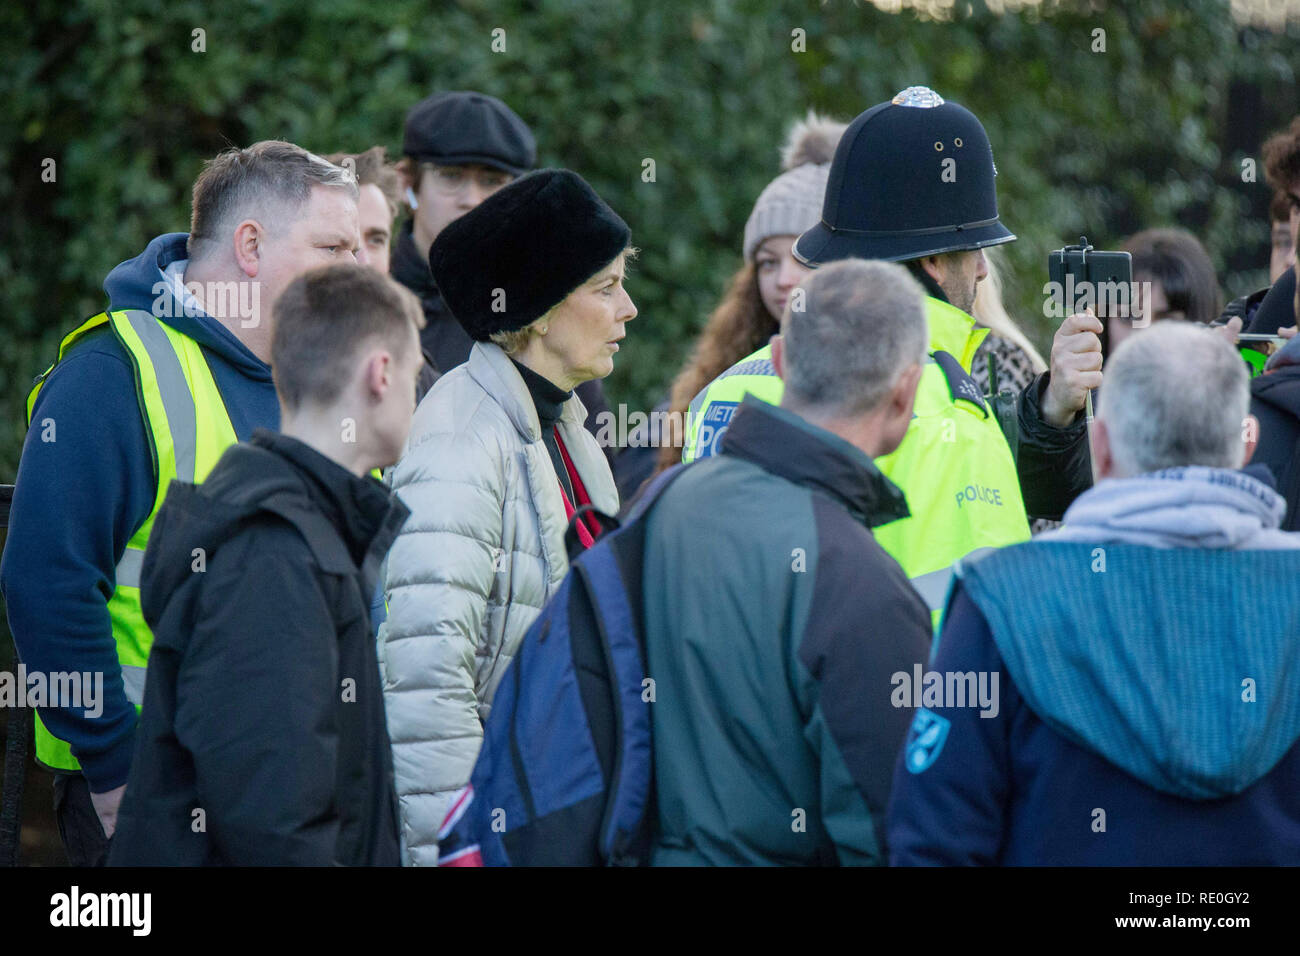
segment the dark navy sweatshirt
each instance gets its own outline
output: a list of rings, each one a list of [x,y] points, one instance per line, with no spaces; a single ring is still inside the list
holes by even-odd
[[[1260,768],[1254,782],[1237,793],[1213,799],[1193,799],[1160,790],[1110,762],[1085,741],[1069,739],[1027,704],[1000,651],[984,614],[959,581],[951,597],[942,636],[929,670],[942,674],[999,675],[996,713],[973,706],[934,706],[922,710],[896,763],[888,830],[891,865],[1223,866],[1228,865],[1296,865],[1300,858],[1300,743],[1286,748],[1277,764]],[[1258,671],[1263,693],[1258,707],[1269,707],[1279,678],[1290,679],[1291,667]],[[1152,672],[1148,692],[1165,695],[1164,675]],[[1255,750],[1236,724],[1226,715],[1225,726],[1237,727],[1241,737],[1232,742],[1243,751]],[[1231,671],[1227,710],[1237,698],[1238,673]],[[1123,655],[1124,635],[1112,634],[1116,656]],[[1225,628],[1236,617],[1227,610],[1220,619]],[[1091,692],[1106,696],[1099,676]]]
[[[93,792],[106,792],[126,782],[134,746],[137,714],[125,695],[106,603],[114,590],[115,568],[133,534],[150,512],[156,493],[156,480],[130,358],[107,326],[85,336],[69,351],[42,386],[20,460],[0,578],[15,644],[28,672],[103,672],[102,714],[92,720],[83,709],[41,709],[42,720],[55,735],[69,742]],[[256,427],[279,429],[279,409],[270,369],[222,325],[208,315],[188,316],[173,298],[163,273],[170,264],[187,259],[185,233],[156,237],[140,255],[115,267],[103,283],[111,310],[143,309],[200,343],[239,439],[248,439]],[[54,422],[54,441],[43,441],[44,422]]]

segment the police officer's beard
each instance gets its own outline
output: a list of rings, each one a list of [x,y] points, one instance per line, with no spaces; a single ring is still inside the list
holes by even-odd
[[[972,311],[976,293],[976,280],[971,279],[968,286],[964,284],[962,288],[955,290],[956,294],[949,294],[951,304],[967,314],[972,314]]]

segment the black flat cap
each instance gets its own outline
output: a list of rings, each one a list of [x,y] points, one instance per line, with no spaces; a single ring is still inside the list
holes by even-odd
[[[436,284],[452,314],[474,341],[486,341],[494,332],[518,330],[534,322],[616,258],[630,244],[630,228],[577,173],[562,169],[543,169],[524,176],[491,195],[479,205],[444,228],[430,248],[429,265]]]
[[[518,175],[530,170],[536,162],[536,145],[534,136],[524,121],[499,99],[485,94],[469,91],[454,91],[435,94],[419,102],[407,114],[402,153],[419,161],[429,161],[444,165],[480,164]]]

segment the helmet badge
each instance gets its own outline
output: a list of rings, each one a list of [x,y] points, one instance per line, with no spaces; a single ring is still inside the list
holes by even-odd
[[[926,86],[912,86],[899,92],[890,102],[894,105],[919,108],[932,108],[940,106],[945,102],[941,96]]]

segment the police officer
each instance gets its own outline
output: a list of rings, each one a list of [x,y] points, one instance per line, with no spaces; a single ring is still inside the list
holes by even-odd
[[[914,418],[900,449],[876,461],[881,470],[904,490],[913,516],[873,530],[879,542],[899,562],[938,620],[954,561],[980,548],[1003,546],[1027,539],[1030,533],[1016,463],[995,418],[969,374],[970,362],[988,330],[976,328],[969,313],[977,284],[988,272],[982,249],[1017,238],[999,221],[994,180],[996,170],[986,133],[975,115],[924,87],[911,87],[858,116],[841,139],[830,171],[821,222],[798,239],[793,254],[812,267],[851,256],[903,262],[925,286],[931,353],[918,390]],[[1054,342],[1052,370],[1026,388],[1035,394],[1022,400],[1021,419],[1032,462],[1059,462],[1081,452],[1086,467],[1084,424],[1070,421],[1082,407],[1087,388],[1100,385],[1100,324],[1090,316],[1071,316]],[[713,453],[732,411],[746,392],[775,404],[783,389],[771,366],[770,346],[742,360],[709,385],[690,406],[684,461]],[[1045,422],[1044,406],[1057,418]]]

